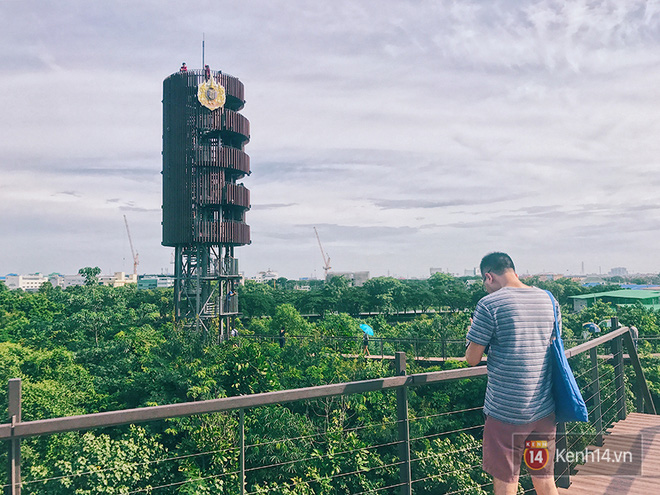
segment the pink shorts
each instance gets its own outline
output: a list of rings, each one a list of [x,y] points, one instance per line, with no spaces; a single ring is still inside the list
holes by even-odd
[[[543,467],[531,461],[528,465],[528,472],[535,477],[552,477],[554,472],[555,440],[556,430],[555,413],[529,424],[512,424],[503,422],[486,415],[483,438],[483,468],[485,472],[502,481],[509,483],[516,481],[519,475],[521,464],[526,447],[541,446],[547,445],[547,452],[540,453],[538,458],[547,456],[547,461]],[[528,444],[529,441],[540,441],[542,444]]]

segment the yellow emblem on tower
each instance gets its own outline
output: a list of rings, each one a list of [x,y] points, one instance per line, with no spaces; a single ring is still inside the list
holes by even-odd
[[[226,99],[226,95],[225,88],[212,77],[211,76],[208,80],[198,86],[198,100],[203,106],[211,110],[215,110],[224,106]]]

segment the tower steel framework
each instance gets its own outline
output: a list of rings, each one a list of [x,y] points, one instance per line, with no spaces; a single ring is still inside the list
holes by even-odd
[[[238,314],[238,300],[235,290],[240,278],[237,259],[234,255],[235,247],[250,244],[250,228],[245,222],[245,215],[250,206],[250,192],[239,181],[250,174],[250,160],[243,148],[250,138],[249,121],[238,112],[244,107],[244,86],[237,78],[221,72],[206,70],[174,73],[163,81],[163,245],[175,248],[175,318],[185,326],[210,333],[217,329],[219,340],[228,337],[233,318]]]

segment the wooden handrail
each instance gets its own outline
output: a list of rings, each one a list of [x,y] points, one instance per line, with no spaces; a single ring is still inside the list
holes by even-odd
[[[134,423],[146,422],[170,418],[229,411],[262,406],[286,403],[301,400],[316,399],[404,387],[425,385],[487,375],[487,370],[485,366],[434,372],[342,383],[233,397],[148,407],[22,422],[14,424],[8,423],[0,425],[0,439],[20,439],[34,436]],[[565,351],[568,358],[624,335],[630,335],[628,327],[623,327],[607,334]],[[648,388],[644,398],[652,405]],[[641,366],[638,361],[633,361],[636,373]],[[628,351],[636,356],[634,346]]]

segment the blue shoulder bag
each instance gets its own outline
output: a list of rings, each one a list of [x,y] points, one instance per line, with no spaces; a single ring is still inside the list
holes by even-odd
[[[587,408],[564,352],[564,347],[558,321],[556,302],[552,294],[546,290],[551,300],[554,313],[554,324],[553,337],[551,345],[552,361],[552,390],[555,402],[555,417],[557,422],[571,422],[575,421],[588,422],[588,416]]]

